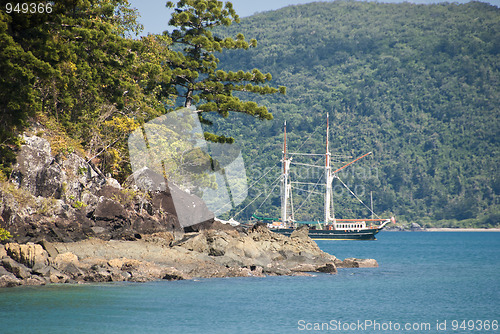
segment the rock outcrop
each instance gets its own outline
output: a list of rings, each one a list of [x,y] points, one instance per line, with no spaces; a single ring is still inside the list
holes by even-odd
[[[337,268],[374,268],[378,267],[378,262],[374,259],[363,259],[351,258],[347,258],[342,261],[337,259],[335,262]]]
[[[122,188],[116,180],[104,177],[100,171],[75,153],[53,156],[48,141],[36,136],[24,137],[25,144],[21,148],[8,183],[4,182],[0,185],[0,226],[10,232],[13,236],[12,241],[23,243],[44,240],[55,242],[67,242],[83,240],[90,237],[96,237],[108,240],[113,239],[134,240],[145,234],[167,231],[181,233],[183,230],[176,216],[170,188],[144,191],[134,185],[134,174],[130,180],[130,188]],[[183,198],[191,205],[198,203],[193,195],[185,194]],[[205,212],[201,204],[197,208],[199,215],[205,215],[209,221],[213,214]],[[182,192],[178,188],[173,191]]]
[[[174,214],[177,218],[180,226],[185,229],[192,226],[197,225],[211,223],[215,220],[213,212],[209,211],[204,201],[195,195],[187,193],[172,183],[168,183],[165,178],[147,167],[143,167],[129,176],[125,182],[126,185],[132,189],[144,191],[158,195],[162,194],[161,199],[157,196],[153,199],[153,203],[167,212]]]
[[[26,244],[10,243],[0,246],[0,287],[54,283],[98,282],[119,281],[147,281],[160,279],[175,280],[197,277],[233,277],[279,275],[307,275],[312,272],[336,273],[335,257],[321,251],[317,245],[302,231],[297,231],[290,238],[274,233],[262,226],[257,226],[245,232],[239,232],[235,230],[205,230],[201,232],[187,233],[178,241],[171,232],[163,232],[144,236],[140,241],[90,239],[67,243],[52,243],[45,241],[40,244]]]
[[[308,275],[312,272],[325,273],[337,273],[337,267],[376,267],[376,260],[347,259],[343,262],[320,250],[316,243],[309,238],[307,228],[298,229],[289,237],[272,232],[263,225],[258,224],[249,229],[237,228],[217,222],[200,198],[184,192],[172,184],[167,184],[163,177],[146,168],[131,175],[123,188],[116,180],[106,177],[92,165],[74,153],[52,157],[51,147],[45,139],[36,136],[24,137],[26,143],[21,148],[9,182],[0,182],[0,225],[14,236],[0,245],[0,287],[40,284],[121,281],[147,281],[160,279],[175,280],[197,277],[227,277],[281,275]],[[180,222],[177,213],[182,209],[182,218]]]
[[[417,223],[413,222],[412,224],[411,222],[410,229],[412,231],[421,231],[425,230],[422,226]]]

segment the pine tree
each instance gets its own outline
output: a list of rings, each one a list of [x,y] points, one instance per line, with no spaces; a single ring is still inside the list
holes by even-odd
[[[212,32],[214,28],[222,26],[230,26],[233,22],[238,23],[239,18],[230,2],[223,3],[215,0],[182,0],[177,2],[169,24],[178,28],[169,33],[165,33],[171,38],[174,49],[178,46],[183,50],[174,52],[168,63],[172,70],[172,79],[168,84],[169,93],[176,95],[184,99],[184,106],[189,107],[193,104],[197,104],[197,108],[200,112],[200,119],[206,123],[201,116],[201,112],[216,112],[224,117],[228,116],[230,111],[244,113],[263,119],[272,119],[272,114],[268,112],[267,108],[252,101],[242,101],[232,92],[248,92],[262,94],[285,93],[285,87],[274,88],[264,84],[272,79],[271,74],[263,74],[257,68],[250,71],[225,71],[218,69],[219,60],[215,54],[224,50],[235,49],[246,49],[256,46],[257,42],[254,38],[247,42],[242,34],[237,34],[235,39],[229,37],[223,38]],[[206,139],[221,142],[232,142],[233,139],[206,133]],[[167,1],[167,7],[174,8],[174,4]]]
[[[37,78],[49,76],[52,72],[48,65],[33,55],[30,48],[18,43],[15,38],[20,36],[12,29],[13,21],[12,17],[0,10],[0,170],[9,175],[9,167],[15,160],[15,149],[20,143],[19,133],[24,127],[28,118],[34,115],[35,106],[39,107],[36,88],[34,84]],[[27,15],[16,15],[18,25],[26,26],[35,22]],[[43,34],[38,33],[39,37]]]
[[[8,175],[8,167],[15,159],[15,147],[20,144],[19,136],[30,117],[36,117],[51,121],[62,135],[61,148],[67,145],[66,137],[72,137],[72,144],[84,149],[88,159],[97,158],[103,171],[125,175],[128,171],[124,138],[139,124],[165,112],[165,100],[159,99],[160,92],[159,83],[170,80],[169,69],[162,66],[170,52],[167,48],[158,47],[158,40],[169,46],[168,38],[158,36],[136,40],[128,37],[139,32],[142,27],[136,22],[137,12],[130,8],[127,0],[62,0],[53,4],[51,14],[0,14],[0,116],[0,170],[4,169]]]

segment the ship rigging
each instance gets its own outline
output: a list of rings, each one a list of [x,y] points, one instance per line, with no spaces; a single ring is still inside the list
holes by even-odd
[[[326,149],[324,154],[306,153],[289,153],[287,150],[287,135],[286,120],[284,124],[284,138],[281,165],[281,172],[280,181],[281,189],[280,193],[281,205],[281,218],[277,221],[271,218],[258,217],[254,213],[253,217],[262,221],[269,221],[268,226],[275,232],[287,235],[290,235],[295,229],[304,224],[309,225],[309,235],[314,239],[351,239],[374,240],[376,234],[380,231],[389,223],[394,221],[394,217],[387,219],[378,217],[373,211],[373,204],[369,207],[339,178],[338,173],[349,166],[367,156],[373,153],[369,152],[357,158],[337,169],[332,169],[332,155],[329,150],[329,118],[327,113],[326,130]],[[299,221],[295,220],[292,193],[292,184],[303,184],[314,185],[314,190],[321,179],[316,184],[304,182],[291,181],[290,176],[290,168],[292,164],[309,167],[324,169],[324,199],[323,222],[305,221]],[[338,180],[360,203],[370,210],[372,218],[368,219],[339,219],[335,217],[335,213],[333,209],[332,184],[334,180]],[[294,162],[293,157],[300,156],[324,156],[324,166]],[[314,191],[310,191],[310,193],[319,193]]]

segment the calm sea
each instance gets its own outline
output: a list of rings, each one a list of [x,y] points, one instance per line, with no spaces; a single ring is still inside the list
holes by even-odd
[[[308,332],[395,333],[499,333],[498,324],[500,320],[500,233],[474,232],[381,232],[377,241],[317,241],[323,250],[340,257],[376,258],[380,268],[354,269],[341,269],[337,275],[318,274],[314,277],[289,277],[206,279],[171,282],[166,281],[147,283],[118,283],[90,285],[56,285],[41,287],[24,287],[0,290],[0,333],[304,333]]]

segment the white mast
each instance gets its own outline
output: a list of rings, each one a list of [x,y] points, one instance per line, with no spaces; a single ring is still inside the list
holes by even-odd
[[[282,165],[282,169],[281,200],[281,219],[282,223],[288,222],[288,216],[287,205],[289,201],[291,188],[288,180],[289,178],[289,171],[291,158],[287,159],[287,155],[286,130],[286,120],[284,126],[284,137],[283,154]]]
[[[370,192],[371,206],[371,219],[374,219],[373,204],[373,200],[372,191]]]
[[[331,155],[329,151],[329,115],[327,112],[326,143],[325,166],[325,183],[326,181],[325,187],[324,210],[324,222],[327,223],[331,221],[331,214],[330,212],[331,208],[330,201],[331,203],[332,185],[333,177],[331,169]]]

